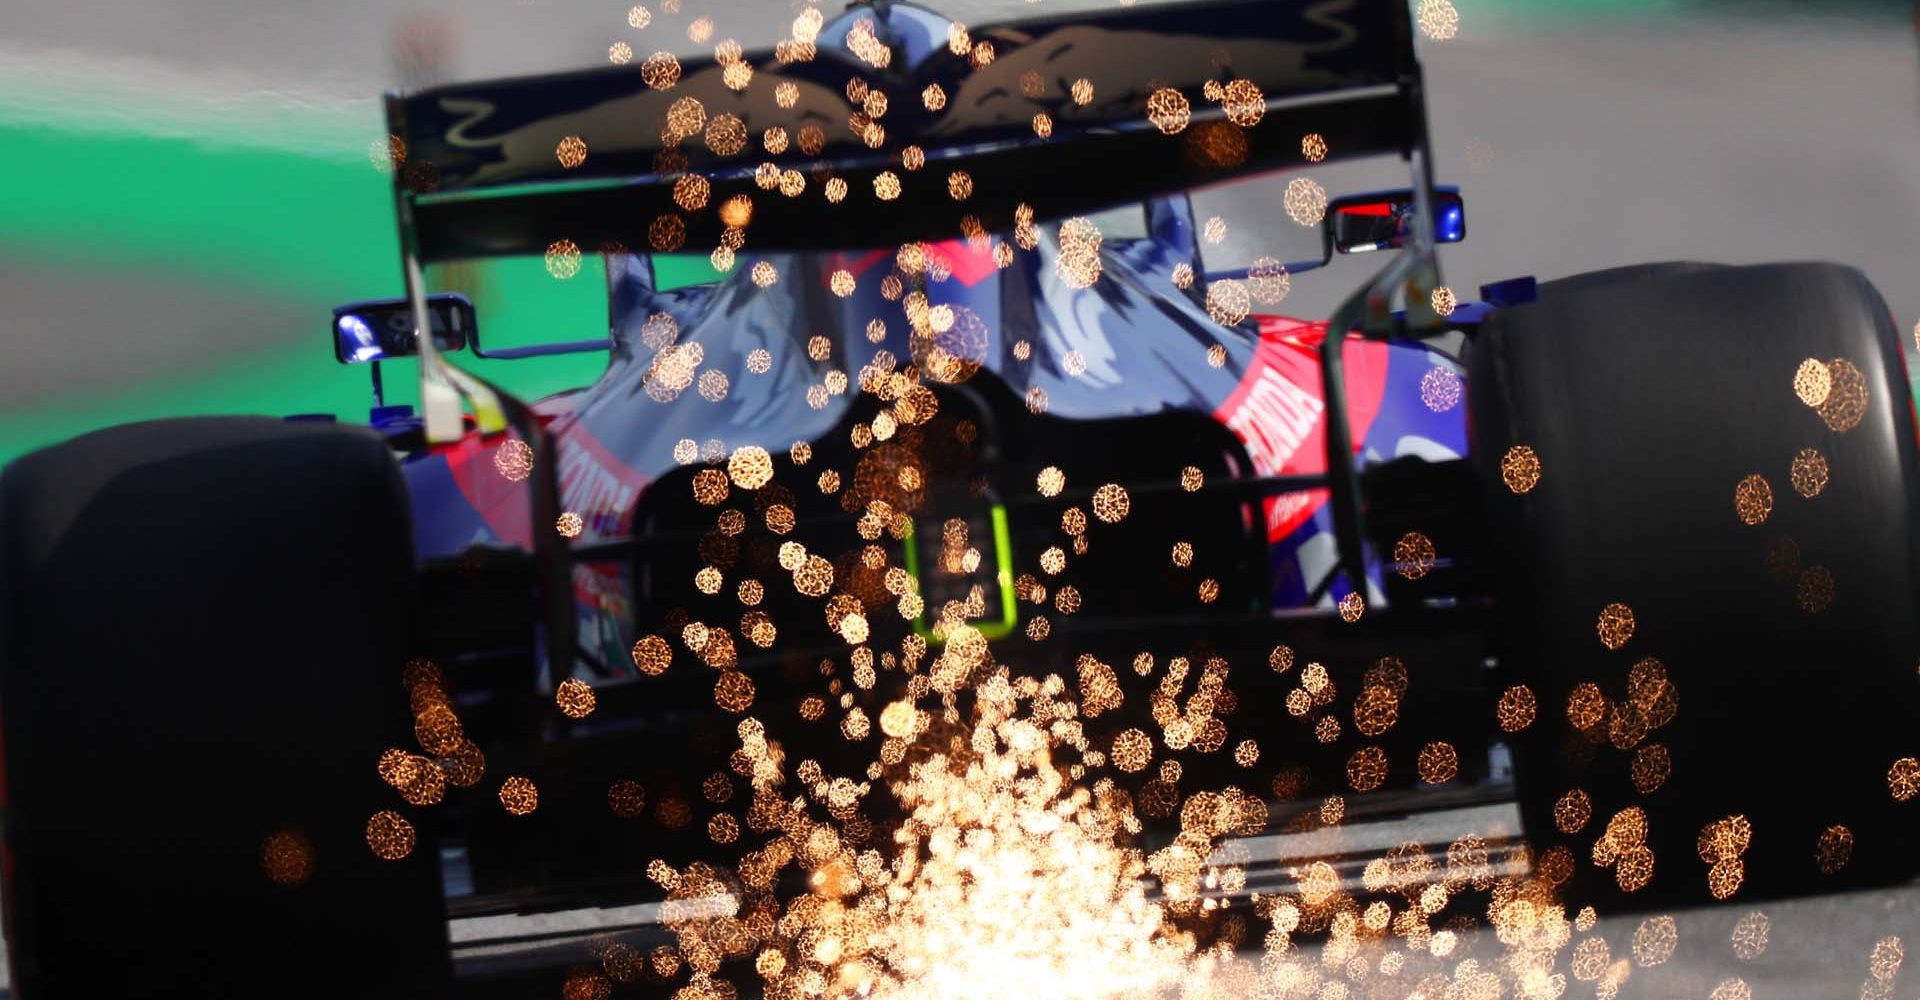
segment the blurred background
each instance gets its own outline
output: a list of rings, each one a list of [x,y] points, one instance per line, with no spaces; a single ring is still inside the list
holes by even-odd
[[[625,3],[572,0],[347,0],[321,8],[288,0],[81,0],[9,7],[0,65],[0,460],[108,423],[187,413],[332,413],[363,420],[369,399],[365,372],[336,365],[327,330],[332,305],[401,292],[389,183],[369,154],[382,135],[379,92],[449,80],[606,64],[610,45],[693,54],[728,36],[752,48],[784,35],[798,1],[684,0],[678,14],[651,0],[652,24],[631,28]],[[1920,51],[1912,2],[1651,0],[1457,0],[1458,36],[1423,44],[1440,181],[1462,186],[1468,205],[1470,241],[1446,251],[1447,282],[1469,298],[1480,283],[1528,273],[1544,278],[1632,261],[1689,258],[1731,262],[1828,258],[1862,267],[1887,297],[1903,332],[1920,320]],[[492,343],[588,337],[605,328],[604,291],[593,258],[573,282],[553,282],[537,260],[486,264],[480,315]],[[530,395],[590,381],[603,358],[591,355],[515,362],[485,372]],[[1321,317],[1372,261],[1354,259],[1300,282],[1282,312]],[[973,23],[1115,0],[934,0],[933,6]],[[706,46],[690,41],[686,26],[702,15],[714,21]],[[390,372],[395,401],[410,401],[407,371]]]

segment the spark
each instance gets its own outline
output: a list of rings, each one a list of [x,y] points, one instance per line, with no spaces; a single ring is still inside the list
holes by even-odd
[[[1318,226],[1324,217],[1328,200],[1326,190],[1311,178],[1297,177],[1289,181],[1283,196],[1283,205],[1289,217],[1299,225],[1309,227]]]
[[[1501,474],[1504,482],[1514,494],[1526,494],[1537,486],[1540,480],[1542,467],[1539,458],[1531,447],[1517,444],[1507,451],[1501,461]]]
[[[583,681],[576,678],[569,678],[559,685],[555,693],[555,702],[560,711],[571,719],[584,719],[594,711],[596,699],[593,689]]]
[[[372,815],[366,825],[365,838],[370,850],[376,857],[386,861],[402,860],[411,854],[417,839],[413,825],[398,813],[388,810],[383,810]]]
[[[1751,526],[1759,525],[1767,519],[1773,508],[1773,492],[1767,480],[1762,475],[1754,474],[1744,478],[1736,485],[1734,493],[1734,505],[1737,518],[1744,524]]]
[[[551,276],[558,280],[567,280],[575,276],[580,270],[582,254],[578,245],[570,239],[560,239],[550,244],[545,253],[544,260],[546,269]]]

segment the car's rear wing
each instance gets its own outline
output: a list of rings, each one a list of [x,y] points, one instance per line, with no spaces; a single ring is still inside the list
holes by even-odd
[[[753,200],[747,243],[758,249],[866,248],[961,235],[963,216],[990,233],[1010,230],[1022,203],[1046,217],[1058,217],[1305,162],[1302,137],[1317,132],[1334,158],[1409,152],[1424,139],[1424,119],[1406,0],[1203,0],[1087,11],[966,30],[919,6],[879,3],[853,7],[807,44],[791,39],[774,52],[680,60],[635,53],[630,64],[573,73],[445,86],[387,100],[389,126],[407,160],[397,175],[404,240],[421,261],[541,252],[563,238],[588,252],[612,243],[637,250],[715,247],[727,222],[713,208],[738,194]],[[675,197],[678,181],[694,174],[706,181],[705,210],[690,211]],[[797,171],[799,192],[762,188],[755,172]]]

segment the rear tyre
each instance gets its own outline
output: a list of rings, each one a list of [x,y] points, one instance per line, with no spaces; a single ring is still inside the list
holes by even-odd
[[[410,811],[375,776],[382,748],[405,745],[406,709],[400,678],[411,593],[411,546],[404,486],[383,441],[366,432],[261,419],[166,420],[112,428],[24,457],[0,474],[0,726],[4,726],[7,931],[14,979],[22,996],[417,996],[438,986],[448,965],[436,850],[415,814],[416,843],[404,861],[380,861],[367,846],[368,818],[378,810]]]
[[[1473,458],[1491,514],[1502,582],[1504,665],[1538,700],[1538,718],[1516,737],[1516,769],[1527,832],[1539,851],[1566,848],[1546,863],[1576,873],[1575,899],[1617,905],[1800,893],[1911,878],[1917,867],[1909,833],[1920,805],[1891,795],[1889,770],[1897,759],[1919,755],[1920,682],[1914,671],[1920,647],[1920,456],[1905,366],[1886,304],[1858,271],[1824,263],[1678,269],[1545,287],[1539,301],[1494,315],[1473,342],[1469,376]],[[1816,407],[1796,397],[1796,371],[1810,358],[1832,383]],[[1710,823],[1745,816],[1750,837],[1736,823],[1717,828],[1740,850],[1698,843]],[[1651,829],[1636,843],[1631,812],[1606,836],[1610,819],[1639,805]],[[1530,490],[1523,459],[1504,460],[1515,447],[1530,447],[1540,466]],[[1631,609],[1632,631],[1600,620],[1614,603]]]

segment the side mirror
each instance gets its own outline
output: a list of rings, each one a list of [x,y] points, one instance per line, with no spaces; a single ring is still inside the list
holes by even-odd
[[[333,312],[332,329],[337,361],[344,364],[356,364],[415,355],[417,348],[411,303],[405,298],[362,302],[337,307]],[[477,333],[476,311],[470,300],[457,293],[439,293],[428,296],[427,307],[436,346],[442,351],[462,350]]]
[[[1334,251],[1343,254],[1400,248],[1411,238],[1415,203],[1412,190],[1402,189],[1341,197],[1331,203],[1325,215],[1328,237]],[[1436,243],[1455,243],[1465,239],[1464,204],[1457,188],[1434,188],[1431,203],[1434,219],[1434,234]]]

